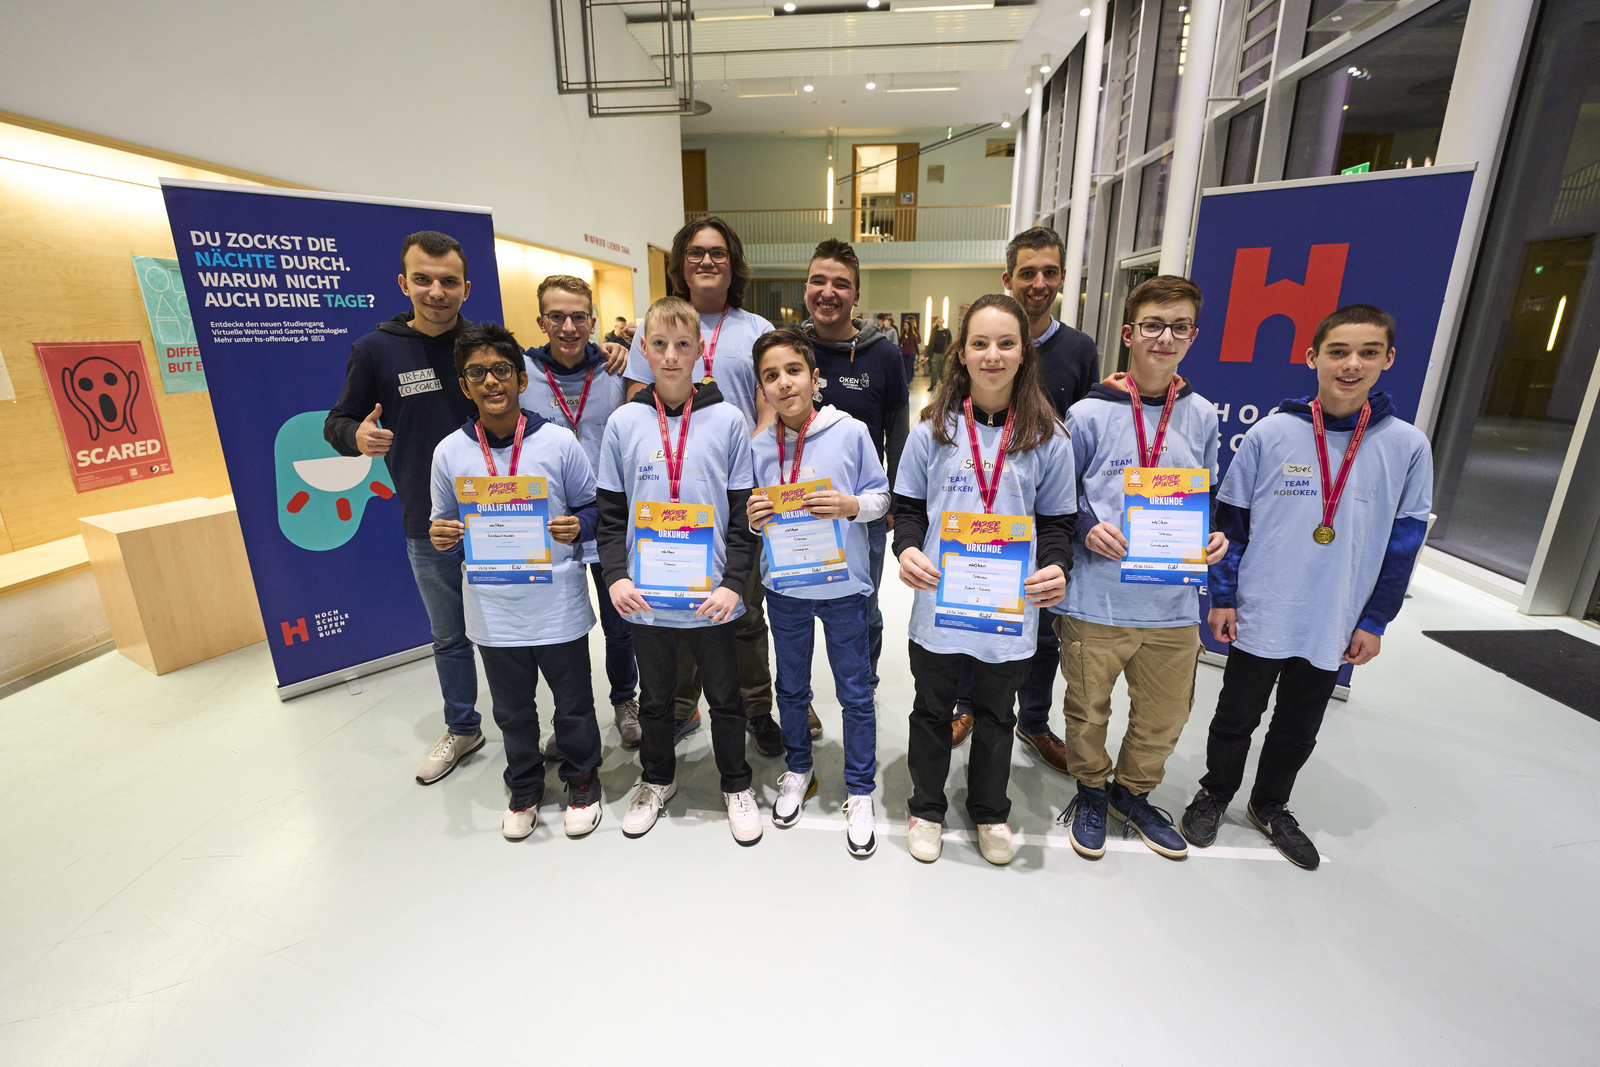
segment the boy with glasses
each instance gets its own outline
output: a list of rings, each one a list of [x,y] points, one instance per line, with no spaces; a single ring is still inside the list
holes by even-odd
[[[676,233],[668,255],[667,279],[670,293],[689,302],[700,318],[703,349],[692,370],[693,382],[715,382],[723,401],[743,414],[750,438],[770,424],[774,414],[759,394],[752,356],[754,342],[773,327],[767,320],[743,308],[753,272],[746,262],[736,233],[719,217],[709,216],[691,221]],[[735,620],[740,686],[752,741],[763,756],[782,756],[781,732],[772,714],[774,705],[768,639],[759,574],[752,573],[744,590],[745,611]],[[699,727],[700,682],[694,660],[686,654],[680,659],[675,709],[679,739]],[[656,378],[644,352],[642,330],[635,335],[625,375],[630,399]]]
[[[474,404],[479,414],[437,444],[432,460],[430,539],[440,551],[459,551],[465,539],[474,549],[457,581],[462,584],[466,631],[482,658],[506,752],[505,782],[511,797],[501,828],[506,840],[525,840],[535,827],[544,790],[545,761],[540,749],[535,684],[542,673],[553,696],[553,728],[565,755],[559,772],[569,791],[564,830],[569,837],[584,837],[598,825],[602,811],[597,771],[603,754],[594,710],[587,634],[596,621],[586,595],[581,543],[592,540],[597,519],[594,478],[588,461],[573,435],[535,413],[519,408],[518,395],[527,383],[522,350],[513,335],[497,323],[481,323],[462,329],[454,355],[461,390]],[[527,507],[540,489],[545,493],[543,516],[516,519],[477,509]],[[547,562],[548,570],[525,569],[522,557],[530,564]],[[493,535],[476,532],[493,522]]]
[[[1078,516],[1072,577],[1063,603],[1053,608],[1066,690],[1064,706],[1067,771],[1078,781],[1077,793],[1060,819],[1071,826],[1071,844],[1080,855],[1094,859],[1104,855],[1107,808],[1159,855],[1181,859],[1188,848],[1167,815],[1147,802],[1149,792],[1163,781],[1165,765],[1191,712],[1197,659],[1202,648],[1198,631],[1198,585],[1123,583],[1121,565],[1130,545],[1123,533],[1124,468],[1203,468],[1218,476],[1216,409],[1175,372],[1198,332],[1201,292],[1189,279],[1162,274],[1141,284],[1127,298],[1122,340],[1130,349],[1129,372],[1113,374],[1070,408],[1067,422],[1077,466]],[[1113,689],[1119,677],[1126,676],[1131,706],[1128,725],[1114,769],[1105,745]],[[1212,532],[1205,547],[1206,563],[1220,561],[1228,545],[1221,532]]]
[[[606,421],[624,401],[625,379],[607,370],[603,353],[589,339],[596,324],[591,287],[579,277],[551,274],[538,285],[539,324],[549,339],[548,345],[531,349],[526,353],[527,383],[521,396],[522,406],[573,432],[592,467],[597,470]],[[630,628],[612,606],[603,580],[596,544],[592,539],[582,544],[582,563],[588,568],[599,599],[599,613],[606,646],[606,669],[615,721],[623,749],[637,749],[640,739],[636,694],[637,674]],[[560,751],[546,744],[545,756],[557,757]]]

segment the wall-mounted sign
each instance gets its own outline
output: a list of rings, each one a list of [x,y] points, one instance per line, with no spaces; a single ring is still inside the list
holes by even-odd
[[[176,259],[136,256],[132,258],[148,318],[164,391],[168,394],[208,390],[179,265]]]
[[[141,342],[33,343],[62,431],[76,491],[83,492],[172,473],[172,464],[151,387]]]

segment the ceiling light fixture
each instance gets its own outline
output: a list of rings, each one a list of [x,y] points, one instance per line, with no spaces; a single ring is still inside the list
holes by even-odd
[[[746,8],[729,8],[713,10],[702,13],[697,11],[692,18],[694,22],[704,22],[771,18],[775,16],[771,7],[748,7]]]
[[[803,91],[808,93],[814,91],[814,83],[812,78],[808,76],[804,79],[802,87]]]
[[[958,91],[960,87],[956,82],[947,84],[927,85],[891,85],[883,91],[887,93],[930,92]]]
[[[868,90],[874,90],[877,86],[874,76],[869,75],[868,81],[866,83],[865,88]]]
[[[867,8],[875,10],[880,6],[880,0],[867,0]]]
[[[1080,10],[1080,17],[1089,17],[1091,13],[1091,8],[1086,7]]]
[[[1009,129],[1011,125],[1010,113],[1004,113],[1002,123],[1000,124],[1002,129]]]
[[[892,12],[958,11],[967,10],[985,10],[994,8],[994,0],[891,0],[890,7]]]
[[[1025,94],[1031,95],[1033,91],[1033,86],[1031,76],[1025,83]]]
[[[1045,54],[1041,58],[1039,70],[1043,74],[1048,74],[1051,70],[1051,63],[1049,54]]]
[[[796,6],[794,2],[787,2],[783,4],[783,10],[786,12],[791,13],[796,10]]]

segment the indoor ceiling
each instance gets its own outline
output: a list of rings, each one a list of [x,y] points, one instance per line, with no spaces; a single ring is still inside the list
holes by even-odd
[[[999,121],[1006,112],[1017,117],[1027,106],[1026,79],[1047,54],[1053,69],[1076,46],[1086,29],[1085,0],[1002,0],[990,6],[961,7],[983,0],[911,0],[919,5],[953,6],[945,10],[906,10],[907,0],[880,0],[875,10],[865,1],[794,0],[794,12],[785,12],[782,5],[752,6],[749,0],[693,0],[691,32],[697,98],[712,106],[709,114],[681,120],[684,134],[942,126]],[[664,49],[658,3],[644,3],[625,7],[633,40],[656,60]]]

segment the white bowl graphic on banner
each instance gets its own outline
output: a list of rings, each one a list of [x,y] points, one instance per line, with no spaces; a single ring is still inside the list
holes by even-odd
[[[338,456],[316,459],[293,461],[294,470],[305,483],[324,492],[339,493],[356,486],[365,478],[371,466],[371,457],[365,456],[349,457]]]

